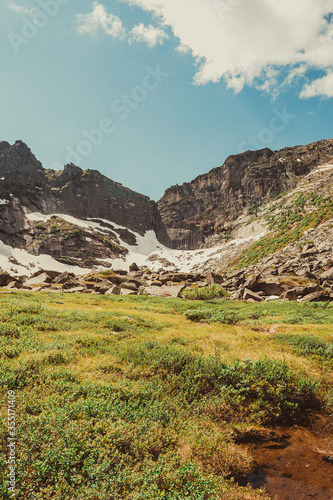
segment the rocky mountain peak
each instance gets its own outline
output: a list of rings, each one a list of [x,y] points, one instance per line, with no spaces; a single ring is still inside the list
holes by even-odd
[[[60,176],[62,181],[64,182],[68,182],[76,178],[77,177],[81,177],[83,173],[83,170],[79,167],[75,165],[72,163],[65,165],[64,169]]]
[[[251,163],[256,163],[260,160],[261,161],[265,161],[269,159],[274,154],[273,151],[268,148],[265,148],[260,150],[254,151],[249,150],[243,153],[238,154],[229,156],[225,161],[223,167],[229,169],[234,168],[238,168],[241,166],[245,166]]]
[[[279,193],[295,188],[302,177],[309,174],[314,167],[333,160],[333,140],[325,140],[317,143],[274,151],[267,148],[256,151],[249,151],[236,155],[229,156],[221,167],[216,168],[181,186],[174,186],[166,190],[165,194],[158,202],[158,207],[163,221],[166,227],[173,248],[182,249],[194,249],[218,243],[229,237],[233,227],[233,221],[251,205],[260,203],[275,196]]]
[[[35,157],[28,146],[23,141],[17,141],[12,146],[5,142],[0,143],[3,145],[0,149],[0,174],[2,175],[8,172],[16,172],[16,176],[17,182],[23,181],[24,186],[26,182],[30,183],[34,181],[36,173],[44,170],[41,163]],[[30,178],[32,175],[33,179]]]
[[[4,141],[0,141],[0,154],[4,152],[4,151],[10,147],[10,144],[8,142]]]

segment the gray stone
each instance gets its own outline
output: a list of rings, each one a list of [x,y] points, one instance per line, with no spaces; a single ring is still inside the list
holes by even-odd
[[[297,290],[296,288],[292,288],[282,293],[279,298],[282,300],[295,301],[297,300]]]
[[[64,292],[65,293],[80,293],[85,291],[85,288],[82,286],[77,286],[79,287],[74,287],[69,289]]]
[[[304,296],[301,300],[300,298],[300,302],[310,302],[325,301],[329,301],[331,300],[330,295],[329,293],[323,290],[321,291],[314,292]]]
[[[76,276],[72,273],[64,272],[57,276],[53,281],[53,283],[58,284],[63,284],[67,281],[75,277]]]
[[[11,281],[7,286],[6,288],[9,289],[20,289],[22,288],[22,284],[20,282],[16,281]]]
[[[279,279],[274,277],[274,278],[263,280],[258,282],[253,288],[253,292],[258,292],[262,291],[265,295],[270,296],[276,295],[279,296],[287,289],[287,285],[281,285]]]
[[[243,293],[243,300],[250,301],[248,300],[252,300],[256,302],[261,302],[264,300],[263,297],[248,289],[245,289]]]
[[[115,286],[111,288],[107,291],[105,293],[106,296],[111,295],[119,295],[121,294],[121,290],[120,287]]]
[[[16,281],[15,278],[11,277],[7,272],[1,272],[0,270],[0,287],[7,286],[10,282],[15,281]]]
[[[136,263],[132,263],[129,267],[129,271],[132,272],[139,271],[139,268]]]
[[[159,286],[155,286],[145,287],[143,291],[144,293],[152,296],[169,297],[175,298],[179,297],[181,292],[185,287],[185,285],[175,285],[167,286],[165,285],[161,287]]]
[[[137,291],[139,287],[136,284],[132,282],[126,282],[121,285],[121,290],[124,290],[135,291],[133,292]]]
[[[320,278],[321,282],[328,281],[333,281],[333,266],[332,268],[324,272],[320,275]]]
[[[38,285],[51,283],[53,281],[47,273],[41,273],[39,275],[29,279],[24,283],[25,286],[30,287],[38,286]]]

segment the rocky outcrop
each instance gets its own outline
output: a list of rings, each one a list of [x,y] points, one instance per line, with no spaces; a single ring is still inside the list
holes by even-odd
[[[237,155],[229,157],[221,167],[216,168],[205,174],[198,177],[191,182],[170,187],[158,202],[158,207],[170,238],[172,247],[179,249],[192,249],[227,240],[232,232],[234,220],[250,205],[255,213],[256,205],[277,194],[295,188],[301,178],[308,174],[311,170],[319,165],[332,160],[333,156],[333,140],[324,140],[310,145],[284,149],[274,152],[269,149],[265,149],[258,151],[250,151]]]
[[[63,171],[45,170],[24,142],[18,141],[12,146],[5,142],[0,142],[0,198],[3,202],[0,206],[0,238],[6,241],[15,240],[15,236],[24,228],[25,212],[40,212],[44,214],[60,213],[73,216],[81,219],[94,218],[107,219],[138,233],[144,235],[146,231],[154,230],[160,241],[167,243],[168,238],[155,202],[145,196],[135,192],[107,178],[95,170],[83,170],[72,164],[66,165]],[[19,245],[17,238],[14,244]],[[21,246],[25,244],[21,240]]]
[[[136,193],[109,179],[95,170],[83,170],[72,164],[66,165],[62,171],[45,170],[24,142],[18,141],[12,146],[6,142],[0,142],[0,240],[11,247],[24,249],[33,255],[46,254],[65,263],[86,267],[97,263],[98,259],[112,259],[128,252],[122,245],[118,238],[131,245],[136,245],[136,238],[131,230],[142,235],[153,229],[161,242],[168,243],[168,237],[155,202],[143,195]],[[105,227],[104,235],[101,230],[86,232],[79,227],[54,218],[46,223],[42,222],[36,224],[27,218],[27,213],[39,212],[45,215],[58,213],[72,216],[82,220],[91,219],[96,220]],[[111,220],[115,225],[109,224],[101,219]],[[115,227],[118,225],[126,227],[124,229]]]

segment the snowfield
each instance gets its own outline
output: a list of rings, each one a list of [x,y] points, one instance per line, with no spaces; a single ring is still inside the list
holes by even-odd
[[[128,254],[116,259],[103,259],[103,263],[108,262],[116,270],[127,270],[134,261],[139,266],[145,266],[153,271],[161,269],[168,270],[179,270],[183,272],[200,272],[208,262],[220,261],[223,256],[233,247],[252,241],[260,239],[266,232],[265,227],[257,223],[253,223],[235,233],[235,239],[215,247],[196,250],[175,250],[168,248],[159,242],[154,231],[150,230],[143,236],[133,231],[129,231],[135,236],[137,245],[130,245],[117,236],[122,246],[128,250]],[[14,275],[25,275],[29,276],[39,270],[52,270],[62,272],[68,271],[78,275],[87,274],[92,270],[60,263],[49,255],[41,254],[37,256],[30,254],[24,250],[11,247],[0,242],[0,268]],[[37,212],[25,215],[31,221],[45,221],[55,216],[84,229],[88,232],[96,231],[105,234],[111,230],[94,220],[83,220],[64,214],[53,214],[47,215]],[[98,219],[104,223],[110,224],[116,229],[128,229],[109,220]],[[101,264],[101,266],[95,266],[94,269],[101,270],[106,268]]]

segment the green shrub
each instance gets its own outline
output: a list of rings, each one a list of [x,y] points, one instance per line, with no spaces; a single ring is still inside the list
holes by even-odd
[[[186,318],[192,321],[197,322],[218,322],[223,324],[234,325],[238,322],[241,318],[237,312],[233,311],[201,309],[188,309],[184,314]]]
[[[215,284],[208,286],[199,288],[198,286],[194,286],[192,290],[185,290],[182,294],[183,298],[190,300],[209,300],[223,298],[228,296],[228,293],[221,287]]]
[[[13,325],[9,323],[0,323],[0,336],[6,337],[19,338],[21,333],[20,329],[15,325]]]
[[[122,354],[122,359],[133,364],[146,365],[154,372],[167,381],[166,390],[180,395],[189,403],[211,394],[222,395],[226,402],[241,412],[247,412],[252,415],[255,411],[262,422],[286,422],[294,421],[302,417],[307,410],[316,409],[320,404],[316,392],[319,386],[317,383],[298,375],[293,372],[283,363],[266,359],[253,362],[249,361],[237,362],[232,365],[227,365],[215,357],[202,358],[187,351],[179,350],[149,342],[130,348]]]
[[[190,309],[184,312],[184,314],[187,319],[195,322],[199,322],[203,320],[207,320],[211,319],[213,312],[208,310],[202,309]]]
[[[287,345],[294,346],[296,353],[306,356],[317,356],[321,358],[325,358],[329,360],[333,360],[333,342],[326,342],[318,338],[313,335],[306,335],[278,334],[271,335],[274,340],[283,345]]]

